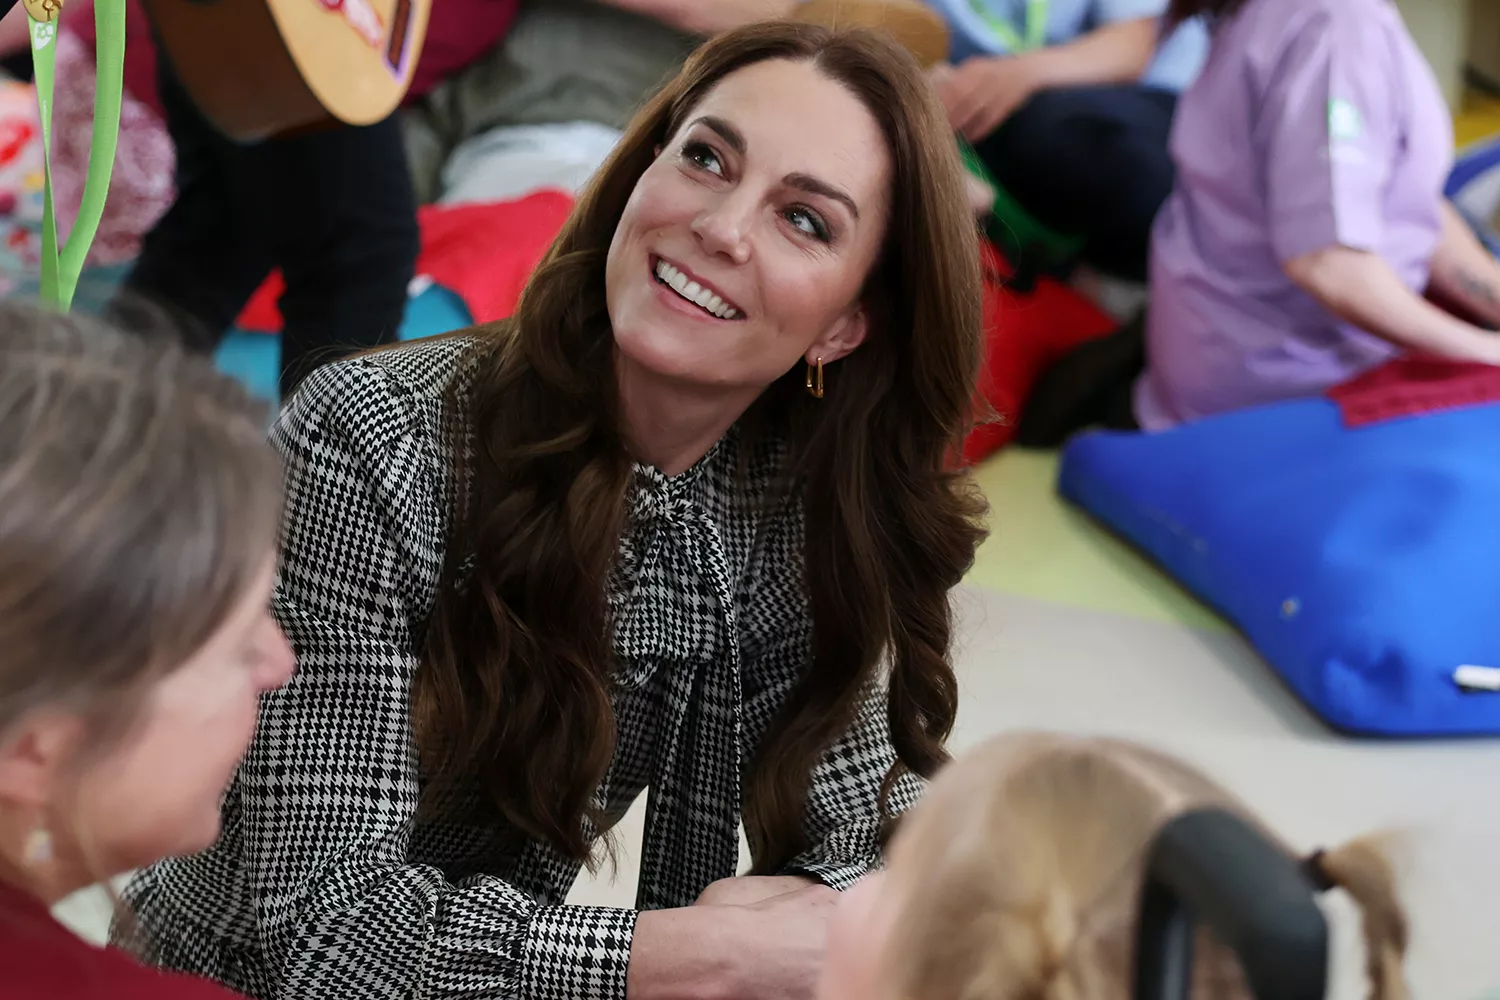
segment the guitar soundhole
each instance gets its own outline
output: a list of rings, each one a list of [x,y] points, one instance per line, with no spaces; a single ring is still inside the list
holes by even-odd
[[[386,61],[391,72],[399,77],[403,71],[413,9],[411,0],[397,0],[392,16],[392,22],[386,50]]]

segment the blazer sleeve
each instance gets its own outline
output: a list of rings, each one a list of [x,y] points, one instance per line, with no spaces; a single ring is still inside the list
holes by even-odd
[[[452,884],[439,869],[411,858],[409,848],[420,784],[408,706],[418,641],[437,588],[446,523],[437,446],[420,427],[409,394],[376,362],[367,359],[326,367],[312,376],[271,432],[287,471],[284,525],[274,613],[295,647],[299,668],[289,684],[264,699],[259,730],[239,777],[245,858],[243,884],[254,897],[259,937],[278,1000],[343,1000],[356,997],[420,996],[431,1000],[623,998],[635,913],[627,910],[544,905],[499,877],[475,876]]]
[[[883,862],[880,840],[882,819],[878,803],[881,784],[896,757],[890,738],[886,715],[887,689],[883,679],[868,688],[853,725],[832,746],[814,770],[803,820],[809,848],[787,865],[786,873],[810,876],[836,889],[845,890]],[[925,781],[907,772],[897,782],[890,793],[889,810],[898,816],[916,803],[924,790]]]

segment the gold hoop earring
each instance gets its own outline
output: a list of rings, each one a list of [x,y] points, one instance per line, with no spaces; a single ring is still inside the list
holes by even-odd
[[[52,835],[43,827],[37,827],[27,837],[23,853],[23,863],[30,867],[37,867],[51,862],[54,854]]]
[[[807,390],[814,398],[822,399],[824,395],[823,361],[821,357],[818,357],[815,365],[810,362],[807,366],[805,385]]]

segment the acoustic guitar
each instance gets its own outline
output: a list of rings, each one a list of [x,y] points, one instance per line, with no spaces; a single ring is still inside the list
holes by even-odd
[[[250,142],[334,120],[361,126],[381,121],[397,108],[408,89],[426,34],[431,0],[142,0],[156,31],[158,44],[171,61],[176,75],[201,111],[223,134],[237,141]]]
[[[792,10],[791,19],[835,28],[846,27],[862,27],[884,31],[905,47],[924,68],[943,61],[949,51],[950,35],[945,21],[937,11],[919,0],[805,0]]]

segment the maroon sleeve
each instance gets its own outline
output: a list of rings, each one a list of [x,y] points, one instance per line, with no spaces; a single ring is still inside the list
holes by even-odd
[[[515,18],[519,5],[518,0],[433,0],[425,42],[409,90],[409,99],[420,97],[482,56],[502,40]]]

